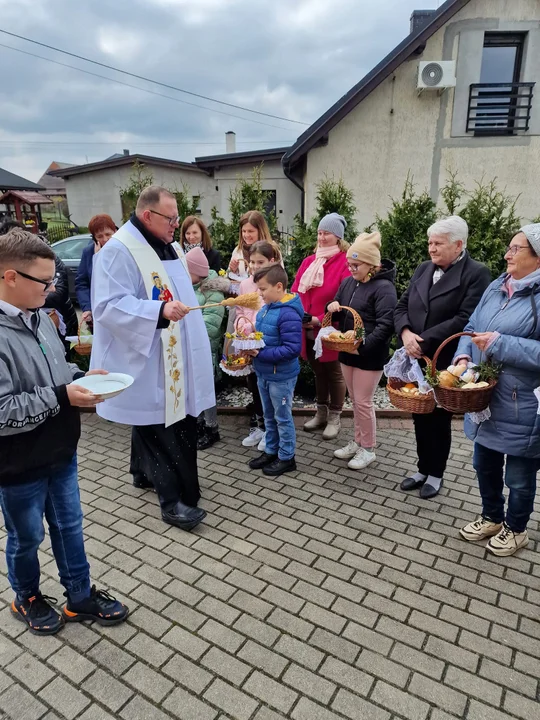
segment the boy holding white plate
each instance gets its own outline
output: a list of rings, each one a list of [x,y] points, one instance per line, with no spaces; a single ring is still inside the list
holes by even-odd
[[[9,582],[16,595],[11,606],[12,614],[27,624],[32,633],[41,635],[57,633],[66,621],[94,620],[103,625],[114,625],[126,619],[129,609],[106,592],[91,585],[83,538],[82,515],[78,484],[76,451],[80,433],[79,407],[94,407],[101,399],[86,389],[71,383],[84,375],[77,366],[66,362],[62,345],[51,320],[40,310],[49,292],[54,291],[55,267],[53,251],[36,236],[23,230],[15,229],[0,237],[0,503],[7,532],[6,558]],[[38,549],[45,536],[43,521],[44,516],[49,527],[51,545],[67,600],[60,615],[53,607],[54,600],[40,593],[40,571]],[[107,374],[102,370],[94,370],[92,374]]]

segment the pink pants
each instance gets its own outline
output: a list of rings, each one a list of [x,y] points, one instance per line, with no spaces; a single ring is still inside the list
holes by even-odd
[[[382,375],[382,371],[372,371],[356,368],[341,364],[342,370],[346,385],[353,404],[355,433],[355,442],[362,448],[373,448],[376,443],[376,420],[373,399],[375,392]]]

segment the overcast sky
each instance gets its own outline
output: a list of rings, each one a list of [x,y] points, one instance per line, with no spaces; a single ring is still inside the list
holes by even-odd
[[[0,0],[0,28],[113,66],[213,98],[306,123],[313,122],[357,82],[409,33],[409,16],[414,8],[437,8],[442,2],[435,0],[220,0]],[[307,127],[231,109],[119,74],[0,33],[0,43],[178,99],[265,123],[258,124],[127,87],[0,46],[1,67],[0,166],[36,182],[52,160],[77,164],[99,161],[126,147],[132,152],[190,161],[196,156],[224,152],[224,132],[235,130],[238,151],[291,144]]]

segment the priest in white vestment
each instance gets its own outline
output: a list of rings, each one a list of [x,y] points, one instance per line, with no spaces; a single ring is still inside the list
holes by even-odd
[[[107,420],[132,426],[131,471],[135,487],[153,487],[159,496],[163,521],[184,529],[192,529],[205,517],[205,511],[197,507],[200,496],[197,467],[197,417],[202,411],[215,406],[215,398],[211,351],[201,311],[186,311],[197,303],[182,249],[174,240],[174,232],[180,223],[175,196],[164,188],[151,185],[140,194],[135,212],[94,258],[92,289],[94,332],[91,366],[132,375],[136,379],[129,389],[98,406],[98,414]]]

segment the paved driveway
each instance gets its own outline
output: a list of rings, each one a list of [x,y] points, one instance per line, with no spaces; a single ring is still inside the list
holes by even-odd
[[[88,551],[95,580],[127,600],[134,610],[127,624],[110,630],[70,624],[55,638],[34,638],[8,613],[11,594],[2,564],[0,642],[0,717],[21,720],[55,719],[194,720],[275,720],[286,717],[296,720],[387,720],[392,717],[413,720],[540,718],[538,687],[540,648],[540,563],[534,548],[538,539],[538,515],[533,518],[530,547],[511,559],[488,557],[483,548],[459,541],[456,529],[478,511],[478,496],[470,461],[471,448],[456,424],[452,458],[443,494],[432,502],[402,494],[396,486],[411,464],[414,437],[407,422],[381,421],[379,462],[365,474],[348,472],[345,463],[331,460],[331,446],[318,437],[299,433],[299,473],[277,481],[246,471],[247,452],[240,446],[244,418],[222,421],[223,442],[200,459],[207,522],[191,534],[162,524],[154,495],[133,489],[128,474],[129,432],[88,415],[80,450],[80,472]],[[45,593],[62,598],[48,545],[42,555]]]

